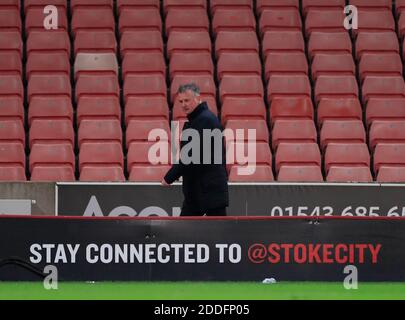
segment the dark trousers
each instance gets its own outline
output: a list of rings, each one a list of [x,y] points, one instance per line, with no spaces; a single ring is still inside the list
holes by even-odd
[[[204,214],[208,216],[226,216],[226,207],[224,207],[212,209],[203,210],[197,209],[187,204],[183,204],[183,205],[180,216],[203,216]]]

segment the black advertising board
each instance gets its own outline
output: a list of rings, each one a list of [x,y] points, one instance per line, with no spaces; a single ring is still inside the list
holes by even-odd
[[[244,218],[68,218],[0,217],[0,280],[28,280],[39,277],[34,271],[40,272],[47,266],[57,267],[59,280],[92,281],[114,280],[121,281],[261,281],[272,278],[282,281],[344,281],[346,267],[356,267],[359,281],[405,281],[405,219],[399,218],[276,218],[266,217]]]
[[[227,213],[231,216],[270,216],[277,217],[300,216],[331,216],[376,217],[380,216],[397,217],[405,216],[405,185],[355,184],[285,184],[278,183],[274,184],[229,184],[230,204]],[[76,216],[106,216],[115,217],[120,215],[145,217],[150,216],[176,216],[180,214],[183,198],[181,191],[181,185],[174,185],[170,187],[163,187],[158,184],[145,184],[117,183],[107,184],[85,183],[57,184],[57,215]]]

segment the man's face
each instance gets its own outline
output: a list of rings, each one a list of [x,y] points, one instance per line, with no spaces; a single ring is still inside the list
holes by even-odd
[[[183,110],[187,115],[191,113],[200,103],[200,97],[195,95],[193,91],[189,90],[188,90],[183,93],[178,93],[177,98]]]

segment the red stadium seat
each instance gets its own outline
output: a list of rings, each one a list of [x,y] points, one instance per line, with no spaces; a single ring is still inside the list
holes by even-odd
[[[323,182],[323,178],[320,166],[314,166],[310,165],[306,166],[294,165],[285,165],[280,168],[277,179],[278,182]]]
[[[153,119],[169,121],[169,108],[167,103],[167,99],[159,96],[155,97],[130,97],[127,102],[125,106],[125,119],[126,125],[133,119]]]
[[[24,108],[23,103],[21,98],[15,97],[4,97],[0,96],[0,121],[3,120],[18,120],[24,123]]]
[[[28,102],[30,103],[32,98],[38,96],[47,96],[51,95],[64,96],[70,98],[71,96],[71,91],[70,78],[65,74],[51,74],[47,75],[37,74],[32,74],[28,86]]]
[[[269,103],[276,97],[297,97],[295,96],[304,97],[311,97],[311,86],[307,75],[272,75],[269,80],[267,91],[267,99]]]
[[[37,143],[48,144],[62,143],[66,144],[67,143],[74,147],[74,132],[73,127],[71,121],[64,119],[57,120],[55,119],[50,120],[48,119],[35,119],[31,124],[29,132],[29,146],[31,149],[33,145]]]
[[[379,54],[374,54],[366,53],[368,54],[363,54],[359,64],[359,72],[361,83],[368,76],[402,76],[402,72],[403,68],[401,58],[399,54],[391,53],[384,54],[378,53]]]
[[[396,0],[395,3],[395,9],[397,17],[399,17],[405,9],[405,1],[403,0]]]
[[[269,54],[270,53],[305,53],[305,45],[303,36],[301,31],[268,31],[264,34],[263,39],[262,56],[264,61]]]
[[[402,171],[405,166],[405,144],[387,143],[381,143],[376,146],[374,153],[374,173],[378,176],[380,170],[388,170],[384,168],[401,168]]]
[[[202,9],[207,9],[207,1],[205,0],[189,0],[185,1],[181,0],[163,0],[163,3],[164,15],[166,15],[168,11],[172,10],[173,9],[193,9],[197,8]]]
[[[16,9],[0,9],[0,29],[2,32],[7,31],[16,31],[20,33],[21,34],[22,29],[22,25],[20,16],[20,12]]]
[[[370,99],[375,97],[378,98],[405,98],[405,89],[404,80],[402,76],[390,77],[392,76],[383,77],[373,76],[369,76],[363,81],[362,92],[362,99],[364,104]]]
[[[156,52],[163,53],[163,42],[161,33],[158,31],[130,31],[124,33],[121,37],[120,45],[121,53],[121,57],[124,58],[127,52]]]
[[[224,134],[227,143],[230,141],[247,141],[264,142],[269,143],[269,132],[266,121],[262,120],[241,120],[229,119],[226,123]]]
[[[48,180],[58,181],[51,178],[58,178],[59,175],[67,174],[66,178],[71,177],[69,181],[74,180],[75,160],[75,156],[71,144],[39,144],[34,144],[31,150],[29,160],[29,169],[31,173],[31,180]],[[47,168],[51,172],[45,172]]]
[[[171,9],[167,14],[165,22],[165,27],[166,37],[170,36],[170,33],[174,31],[187,32],[203,31],[209,32],[209,21],[206,10],[202,8],[191,8],[186,10],[182,9]]]
[[[350,4],[355,6],[360,10],[387,10],[391,11],[392,7],[392,1],[390,0],[350,0]]]
[[[4,167],[0,162],[0,181],[27,181],[24,168],[20,166],[12,164],[8,165],[4,165]]]
[[[130,176],[133,169],[139,172],[139,167],[148,167],[152,166],[156,168],[163,166],[167,167],[170,162],[170,144],[166,141],[162,141],[159,145],[155,142],[147,142],[132,142],[128,148],[127,161],[127,169],[130,174]],[[160,149],[158,148],[160,145]]]
[[[105,143],[107,142],[93,142],[89,143],[84,143],[80,149],[79,158],[79,171],[82,172],[83,167],[95,167],[100,169],[111,168],[120,168],[122,171],[123,165],[123,158],[122,145],[117,142]]]
[[[78,129],[78,144],[79,150],[83,143],[90,142],[115,142],[122,143],[122,133],[121,124],[118,120],[114,119],[110,120],[109,119],[101,120],[82,120]]]
[[[256,181],[274,181],[273,173],[271,168],[272,164],[272,156],[270,148],[268,144],[263,142],[249,144],[244,142],[230,142],[227,146],[226,157],[227,169],[230,174],[229,181],[240,181],[238,182],[249,181],[251,182]]]
[[[24,147],[25,143],[25,133],[23,123],[19,120],[1,120],[0,123],[0,141],[1,143],[8,142],[14,142],[22,144]]]
[[[71,25],[71,29],[75,37],[78,32],[85,31],[91,31],[95,32],[102,31],[108,31],[115,32],[115,23],[113,13],[111,9],[105,8],[89,9],[83,8],[85,9],[80,8],[75,10],[74,14],[72,16]]]
[[[25,31],[28,36],[32,31],[49,32],[53,32],[57,30],[51,29],[52,30],[47,30],[44,25],[44,21],[47,15],[44,12],[43,6],[38,8],[30,8],[27,12],[25,18]],[[68,32],[68,20],[66,11],[63,7],[59,7],[57,13],[58,11],[58,18],[57,31],[63,31]]]
[[[56,31],[48,32],[36,31],[32,31],[29,35],[27,39],[27,55],[28,57],[34,52],[46,53],[61,52],[65,53],[68,60],[70,57],[70,50],[71,50],[69,37],[66,31]]]
[[[21,59],[18,53],[17,52],[9,51],[0,51],[0,74],[5,75],[14,75],[20,77],[22,76],[22,64]]]
[[[135,52],[130,52],[125,55],[122,64],[122,73],[124,81],[128,74],[159,74],[165,77],[166,71],[165,61],[163,54],[159,52],[141,52],[139,53]]]
[[[60,7],[66,10],[67,10],[67,1],[65,0],[24,0],[24,8],[25,12],[33,8],[39,9],[43,9],[45,6],[52,5],[57,7],[58,8]]]
[[[17,52],[13,51],[4,51],[0,50],[0,74],[4,75],[6,74],[22,76],[22,63],[20,55]]]
[[[98,167],[100,166],[111,167],[109,166],[123,168],[123,158],[122,147],[120,143],[114,142],[109,143],[103,142],[93,142],[89,143],[84,143],[80,149],[79,160],[79,168],[81,172],[84,166],[91,166]]]
[[[238,53],[259,53],[259,44],[257,36],[254,31],[242,31],[238,32],[226,31],[222,31],[217,34],[215,41],[215,50],[216,58],[219,59],[222,54],[227,52]]]
[[[362,120],[362,107],[358,98],[323,98],[320,102],[318,106],[317,113],[317,122],[319,127],[322,127],[324,120]]]
[[[305,22],[305,33],[307,38],[309,38],[313,32],[347,32],[344,26],[343,22],[346,17],[343,10],[318,10],[314,9],[309,11],[306,17]]]
[[[77,106],[77,123],[79,126],[83,119],[114,119],[121,120],[121,110],[119,101],[119,97],[109,96],[104,97],[101,99],[96,96],[82,96]]]
[[[171,33],[168,39],[167,44],[167,55],[169,59],[174,52],[206,52],[211,53],[211,40],[208,32],[180,32],[176,31]]]
[[[167,91],[165,79],[162,75],[157,74],[157,75],[152,74],[150,75],[136,75],[132,74],[127,76],[123,87],[125,102],[127,102],[130,96],[155,96],[166,97],[167,93],[165,92]]]
[[[22,82],[21,77],[17,75],[0,75],[0,97],[9,96],[16,96],[20,98],[21,99],[23,99],[24,95],[24,90]]]
[[[210,11],[212,15],[219,9],[245,9],[251,10],[253,9],[253,5],[251,0],[211,0],[210,3]]]
[[[261,76],[261,64],[259,56],[257,53],[223,53],[220,57],[217,62],[217,76],[219,81],[221,81],[224,75],[238,75],[242,76],[247,75],[254,75]]]
[[[64,74],[69,77],[70,75],[70,62],[68,58],[64,52],[52,53],[40,53],[35,52],[30,54],[27,60],[26,69],[26,76],[29,82],[32,74],[41,74],[45,75],[54,74]]]
[[[320,131],[320,146],[323,151],[329,143],[366,143],[366,133],[364,127],[363,122],[359,120],[325,120],[322,127]]]
[[[278,148],[276,154],[275,159],[275,163],[276,173],[278,174],[281,167],[286,166],[316,166],[321,167],[321,155],[319,149],[318,144],[314,143],[281,143]]]
[[[117,50],[117,44],[114,32],[110,31],[99,31],[101,32],[85,31],[83,30],[76,34],[74,42],[75,56],[79,53],[109,53],[116,54]]]
[[[221,114],[221,120],[224,125],[228,120],[233,119],[259,119],[266,120],[266,108],[264,103],[263,98],[256,97],[248,98],[235,98],[229,97],[225,99],[222,105]]]
[[[191,76],[187,75],[177,75],[173,80],[171,84],[170,94],[171,96],[171,101],[174,102],[177,91],[180,85],[193,82],[199,86],[201,95],[205,96],[209,96],[215,98],[216,96],[216,87],[212,76],[208,75],[195,75]]]
[[[302,25],[301,18],[298,10],[294,9],[287,10],[273,9],[264,10],[261,15],[259,21],[259,27],[260,33],[262,37],[268,31],[301,31]]]
[[[270,52],[266,57],[265,68],[265,78],[267,82],[271,75],[280,74],[284,75],[289,74],[295,74],[308,75],[308,64],[307,59],[304,53],[273,52],[275,53]]]
[[[397,120],[388,121],[384,120],[377,120],[372,123],[370,128],[369,135],[369,145],[371,150],[374,150],[375,146],[381,143],[400,143],[405,144],[405,121]]]
[[[20,0],[3,0],[1,4],[0,5],[0,10],[5,9],[13,9],[20,10]]]
[[[226,147],[226,162],[228,170],[233,166],[245,166],[268,165],[271,169],[272,163],[272,154],[270,148],[268,144],[264,142],[251,142],[239,141],[235,142],[230,140]]]
[[[125,9],[136,9],[151,8],[160,9],[160,1],[158,0],[139,0],[135,1],[131,0],[117,0],[117,6],[119,15]]]
[[[0,181],[26,181],[25,169],[25,165],[26,159],[24,151],[24,146],[20,143],[8,143],[0,143]]]
[[[352,45],[349,33],[345,32],[312,32],[308,42],[308,52],[310,60],[312,60],[316,54],[352,54]]]
[[[315,85],[314,93],[315,95],[315,100],[318,104],[323,98],[358,98],[358,87],[357,82],[355,76],[345,75],[344,76],[336,75],[330,76],[326,75],[319,76]]]
[[[322,0],[303,0],[302,3],[302,7],[304,15],[308,15],[306,14],[311,10],[324,10],[331,11],[329,10],[343,11],[343,10],[345,6],[345,0],[330,0],[326,1]]]
[[[170,141],[170,130],[168,122],[165,120],[153,120],[149,119],[147,120],[144,119],[140,120],[131,120],[127,126],[126,135],[126,145],[129,149],[130,144],[137,141],[140,142],[155,141],[150,139],[155,139],[155,135],[159,135],[161,141]]]
[[[120,89],[117,77],[114,75],[95,75],[82,74],[78,79],[76,83],[76,101],[80,102],[81,97],[89,95],[98,95],[99,97],[108,96],[113,96],[120,97]]]
[[[405,17],[402,13],[400,17],[399,16],[398,25],[398,29],[399,37],[402,39],[404,37],[405,33]]]
[[[256,164],[254,173],[249,175],[244,175],[240,174],[240,167],[235,165],[230,170],[229,174],[229,178],[228,178],[230,182],[273,182],[274,178],[271,166],[265,165],[257,165]]]
[[[225,75],[222,79],[220,85],[220,99],[222,103],[224,102],[227,97],[258,97],[263,98],[264,92],[262,81],[260,76],[254,75],[245,75],[241,76],[235,75]]]
[[[329,170],[332,166],[345,167],[370,167],[370,156],[368,148],[365,143],[354,143],[350,144],[340,143],[329,143],[326,149],[325,154],[325,171],[327,174]]]
[[[99,76],[109,75],[118,76],[118,63],[115,54],[109,53],[78,53],[75,60],[74,69],[75,79],[78,79],[80,76],[85,74],[98,77]]]
[[[71,182],[76,181],[74,171],[70,167],[64,166],[57,166],[48,165],[44,166],[36,166],[31,173],[30,181],[53,182]]]
[[[134,182],[161,182],[166,174],[169,170],[171,166],[161,165],[152,166],[144,165],[133,165],[131,170],[130,171],[128,180]]]
[[[212,31],[215,36],[222,31],[231,31],[235,32],[246,31],[256,31],[256,22],[252,9],[219,9],[214,12],[212,19]]]
[[[356,67],[351,54],[316,54],[313,60],[312,65],[312,78],[315,82],[320,75],[343,75],[356,76]]]
[[[402,56],[405,56],[405,42],[403,42],[402,45]]]
[[[64,119],[69,120],[72,124],[73,120],[73,109],[71,99],[67,97],[49,96],[39,96],[32,99],[28,109],[28,120],[29,126],[36,119]]]
[[[107,166],[103,165],[99,166],[89,166],[85,165],[80,172],[80,176],[79,180],[82,181],[105,182],[123,182],[126,180],[123,171],[122,167],[111,165],[113,166]]]
[[[212,59],[211,54],[207,52],[198,52],[194,53],[176,53],[172,54],[169,67],[170,71],[170,79],[172,80],[176,75],[185,74],[204,74],[213,75],[214,71],[214,67]]]
[[[369,183],[374,182],[369,167],[348,167],[332,166],[329,171],[326,178],[326,182],[350,182],[365,183]]]
[[[307,119],[312,120],[314,116],[314,108],[311,99],[308,97],[278,97],[273,99],[270,108],[270,122],[273,127],[274,122],[278,120],[285,119],[296,120],[300,119],[304,120]]]
[[[162,32],[162,22],[159,10],[155,8],[146,8],[144,9],[126,9],[121,12],[119,20],[119,32],[122,36],[126,31],[143,31],[152,30]]]
[[[3,53],[4,52],[8,51],[18,53],[21,59],[22,53],[22,49],[23,45],[20,33],[17,31],[5,31],[1,30],[0,45],[0,49]]]
[[[405,167],[399,167],[401,166],[396,167],[392,167],[380,166],[376,180],[376,181],[380,183],[404,183],[405,181]]]
[[[378,120],[405,120],[405,99],[392,99],[388,98],[384,99],[377,98],[373,98],[368,101],[366,109],[366,123],[368,128],[371,125],[373,121]]]
[[[86,8],[93,9],[104,8],[108,9],[113,10],[114,6],[113,0],[71,0],[70,3],[70,7],[73,14],[78,8]]]
[[[399,53],[399,45],[397,36],[395,32],[390,31],[386,32],[362,32],[357,36],[355,48],[356,48],[356,58],[359,62],[364,53]]]
[[[395,32],[395,23],[393,15],[391,10],[381,11],[370,11],[358,10],[358,29],[353,29],[353,34],[356,35],[363,32],[378,32],[391,31]],[[400,22],[399,27],[400,29]]]
[[[301,143],[317,143],[317,131],[313,120],[286,120],[282,119],[274,122],[272,133],[272,146],[273,150],[277,149],[280,143],[286,142]]]
[[[256,3],[256,12],[258,16],[260,16],[264,10],[269,9],[277,9],[275,10],[284,9],[294,9],[299,10],[299,0],[257,0]]]

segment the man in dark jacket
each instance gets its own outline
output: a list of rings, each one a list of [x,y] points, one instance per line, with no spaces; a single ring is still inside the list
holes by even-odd
[[[183,176],[183,188],[184,200],[181,213],[181,216],[201,216],[205,214],[209,216],[226,216],[226,208],[228,205],[228,178],[226,168],[226,161],[224,143],[221,124],[216,115],[209,110],[206,102],[201,101],[199,88],[194,84],[186,84],[179,87],[176,97],[187,115],[188,120],[185,124],[182,133],[182,137],[180,145],[180,156],[179,163],[173,165],[167,173],[162,181],[162,185],[167,186]]]

